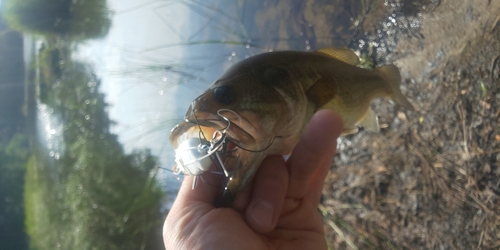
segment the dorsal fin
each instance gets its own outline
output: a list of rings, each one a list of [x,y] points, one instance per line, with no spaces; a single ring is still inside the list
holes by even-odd
[[[317,51],[317,52],[339,60],[348,64],[355,65],[355,66],[359,64],[359,57],[351,50],[347,48],[324,48]]]

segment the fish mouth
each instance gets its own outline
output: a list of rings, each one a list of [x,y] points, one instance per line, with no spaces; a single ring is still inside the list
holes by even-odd
[[[224,200],[221,204],[229,205],[234,197],[238,195],[254,176],[255,172],[266,154],[266,151],[273,142],[273,138],[257,141],[245,128],[254,128],[248,120],[231,110],[222,109],[215,114],[207,112],[188,112],[184,120],[173,128],[170,135],[171,144],[175,152],[177,165],[174,169],[174,173],[192,175],[201,175],[207,172],[218,172],[223,180],[222,189]],[[186,153],[180,145],[189,141],[212,148],[201,153],[209,156],[211,160],[207,162],[203,156],[193,160],[200,163],[195,168],[190,165],[184,165],[177,159],[183,157]],[[217,169],[214,171],[207,171],[210,170]],[[193,169],[197,171],[189,171]]]
[[[226,140],[227,140],[241,148],[247,148],[254,151],[253,146],[256,141],[254,137],[242,127],[247,127],[252,125],[244,118],[243,118],[232,111],[227,111],[232,115],[230,116],[205,112],[193,112],[185,117],[184,121],[175,126],[171,131],[170,138],[173,149],[177,148],[182,141],[194,137],[202,138],[208,141],[212,140],[215,136],[215,133],[222,133],[226,135]]]

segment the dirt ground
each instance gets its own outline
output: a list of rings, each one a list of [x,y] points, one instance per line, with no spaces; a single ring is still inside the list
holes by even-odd
[[[381,133],[370,133],[363,131],[339,141],[339,150],[325,186],[323,203],[320,208],[324,216],[327,237],[332,249],[500,249],[500,0],[445,0],[441,1],[384,1],[389,2],[423,3],[420,13],[397,20],[398,24],[408,27],[396,31],[383,50],[375,51],[377,62],[392,61],[400,68],[404,78],[403,90],[418,111],[411,112],[385,101],[374,102],[373,108],[379,116],[382,128]],[[371,32],[390,31],[385,25],[374,25]]]

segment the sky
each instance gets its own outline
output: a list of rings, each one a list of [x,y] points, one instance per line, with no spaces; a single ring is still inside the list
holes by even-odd
[[[128,152],[140,148],[150,148],[154,155],[159,156],[162,167],[170,169],[174,162],[173,151],[170,146],[169,137],[170,130],[183,115],[179,110],[187,110],[187,104],[178,100],[191,100],[201,93],[202,88],[183,89],[175,84],[180,78],[167,72],[153,72],[145,69],[147,65],[164,65],[170,62],[182,61],[185,52],[183,48],[160,49],[148,52],[142,52],[149,48],[182,41],[182,30],[189,26],[189,14],[183,5],[169,1],[156,2],[148,0],[108,0],[109,7],[114,12],[112,26],[107,37],[101,40],[91,42],[81,47],[77,57],[93,64],[97,74],[102,80],[102,91],[106,96],[106,101],[111,105],[109,111],[111,119],[118,123],[111,130],[118,135],[120,141]],[[171,181],[174,190],[178,184],[178,180]],[[169,171],[162,174],[172,177]],[[179,93],[183,95],[180,99]]]

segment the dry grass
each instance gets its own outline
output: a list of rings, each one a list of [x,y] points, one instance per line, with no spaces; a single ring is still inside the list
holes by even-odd
[[[327,180],[324,202],[321,209],[325,218],[325,228],[328,240],[334,249],[500,249],[500,64],[500,29],[495,26],[481,39],[467,45],[459,56],[451,59],[428,75],[421,83],[407,82],[407,94],[416,106],[418,112],[408,112],[386,102],[377,104],[375,108],[377,113],[386,115],[380,118],[382,125],[386,127],[380,134],[362,132],[347,138],[340,145],[341,149],[335,160],[335,164]]]

